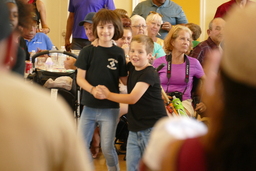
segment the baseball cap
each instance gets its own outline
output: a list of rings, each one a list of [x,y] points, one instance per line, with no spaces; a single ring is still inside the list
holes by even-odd
[[[0,1],[0,29],[1,27],[0,36],[0,40],[2,40],[10,35],[11,31],[10,23],[9,18],[9,14],[8,7],[5,5],[7,4],[2,1]]]
[[[79,23],[79,26],[83,26],[83,25],[85,22],[93,24],[91,23],[93,23],[92,20],[95,14],[95,12],[91,12],[89,13],[85,16],[84,20]]]
[[[230,78],[238,82],[249,86],[256,87],[256,50],[255,46],[256,34],[255,29],[256,31],[256,24],[256,4],[252,3],[254,4],[250,4],[243,8],[233,8],[227,16],[226,20],[226,24],[224,34],[224,45],[223,56],[221,60],[221,68],[224,73]]]

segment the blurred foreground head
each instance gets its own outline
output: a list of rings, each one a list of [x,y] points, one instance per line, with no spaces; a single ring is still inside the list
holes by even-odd
[[[221,67],[224,72],[231,78],[241,83],[252,86],[256,87],[256,48],[255,44],[256,34],[256,14],[255,12],[256,8],[256,4],[252,4],[243,9],[239,8],[233,9],[232,14],[228,16],[224,36],[225,36],[224,49],[225,47],[223,58],[221,63]]]
[[[208,167],[214,170],[253,170],[256,166],[255,162],[256,158],[256,147],[254,143],[256,140],[255,133],[256,135],[256,107],[255,103],[256,99],[256,48],[255,44],[256,34],[256,4],[251,4],[243,8],[236,8],[232,9],[226,19],[226,22],[224,34],[224,46],[222,58],[220,62],[220,76],[214,84],[216,90],[213,95],[208,97],[212,103],[207,104],[212,123],[209,128],[209,132],[205,143],[208,156]],[[243,157],[243,160],[238,159],[237,156]],[[234,155],[230,155],[231,150]]]
[[[242,9],[236,8],[231,10],[226,23],[224,34],[224,48],[221,60],[219,54],[212,52],[210,59],[215,62],[210,64],[210,72],[214,71],[215,78],[208,73],[204,86],[206,87],[205,94],[207,94],[206,100],[207,104],[207,111],[211,119],[211,123],[209,127],[209,131],[202,139],[203,146],[206,154],[207,170],[223,170],[227,171],[242,170],[255,170],[256,166],[256,148],[255,144],[256,140],[256,83],[256,48],[255,44],[256,34],[256,5],[252,4]],[[141,166],[140,171],[153,171],[166,170],[170,165],[175,167],[179,164],[172,161],[173,157],[177,160],[178,155],[171,155],[174,151],[179,151],[179,147],[173,146],[172,142],[183,139],[190,138],[197,136],[202,136],[206,131],[199,134],[203,130],[199,124],[193,123],[189,126],[187,123],[193,120],[186,118],[179,121],[180,117],[174,119],[166,119],[166,121],[161,121],[156,124],[152,133],[147,147],[144,153]],[[182,129],[188,128],[187,130],[191,133],[193,124],[196,129],[193,129],[195,134],[191,135],[186,134]],[[178,127],[182,122],[187,124]],[[177,131],[182,131],[175,137]],[[217,76],[216,71],[219,71]]]

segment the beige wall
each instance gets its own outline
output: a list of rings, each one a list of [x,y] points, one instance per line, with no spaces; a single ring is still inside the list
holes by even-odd
[[[128,13],[129,17],[131,15],[132,9],[132,0],[114,0],[116,8],[118,8],[125,9]]]
[[[64,38],[63,35],[65,35],[66,25],[67,17],[68,13],[67,8],[68,10],[68,0],[42,0],[45,4],[47,12],[47,23],[49,26],[51,30],[49,34],[48,35],[52,41],[54,45],[58,47],[59,48],[65,44]]]

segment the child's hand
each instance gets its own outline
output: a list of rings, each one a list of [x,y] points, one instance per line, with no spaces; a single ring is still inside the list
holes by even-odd
[[[93,93],[94,97],[98,99],[106,99],[107,98],[104,91],[105,88],[108,90],[105,86],[101,86],[99,85],[95,87],[95,91]]]

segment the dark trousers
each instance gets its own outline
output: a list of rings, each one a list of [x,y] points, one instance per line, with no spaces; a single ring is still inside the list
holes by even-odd
[[[85,46],[92,44],[91,43],[88,39],[74,38],[72,38],[71,49],[76,50],[80,50]]]

